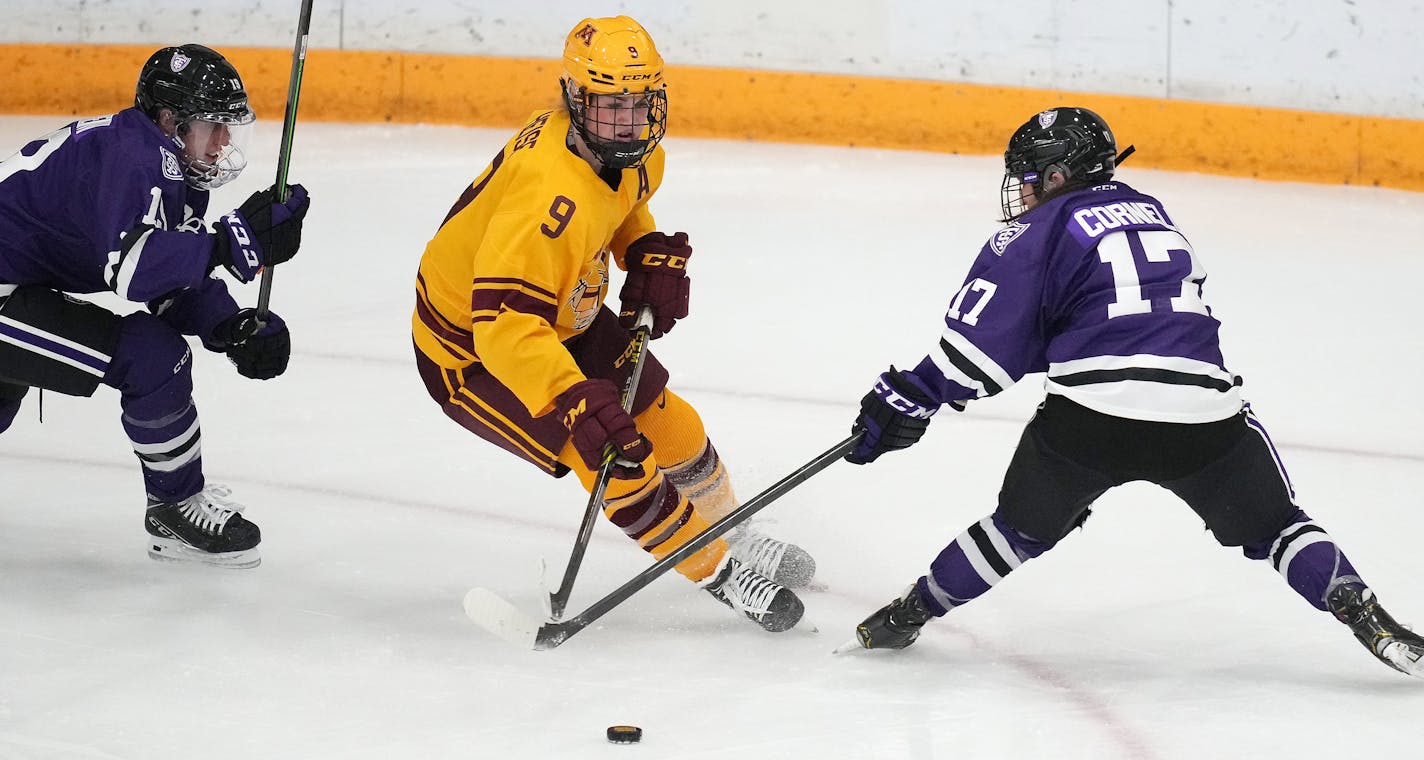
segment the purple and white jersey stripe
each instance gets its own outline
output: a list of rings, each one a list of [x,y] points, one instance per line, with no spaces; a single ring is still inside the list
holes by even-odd
[[[1225,367],[1218,340],[1219,324],[1203,301],[1201,287],[1207,276],[1192,248],[1157,200],[1115,181],[1053,197],[996,233],[984,246],[946,312],[944,330],[938,344],[912,371],[944,404],[995,395],[1031,372],[1046,372],[1046,389],[1102,413],[1131,419],[1185,423],[1209,422],[1227,418],[1241,411],[1240,379]]]

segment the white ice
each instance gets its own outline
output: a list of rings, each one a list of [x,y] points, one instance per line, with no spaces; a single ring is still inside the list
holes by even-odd
[[[938,416],[922,445],[864,468],[837,463],[766,510],[765,528],[811,549],[828,590],[806,594],[807,620],[788,634],[764,634],[676,576],[666,576],[556,650],[519,651],[471,624],[460,611],[466,589],[484,585],[537,615],[539,558],[561,570],[587,497],[571,479],[552,480],[456,427],[425,394],[412,363],[408,329],[417,259],[448,208],[508,137],[506,130],[301,123],[290,174],[314,195],[300,257],[274,270],[272,307],[291,323],[295,347],[290,372],[269,383],[242,380],[222,357],[198,351],[195,373],[209,479],[229,483],[265,534],[260,569],[229,571],[158,564],[145,557],[140,473],[119,424],[116,391],[73,399],[32,393],[0,452],[0,758],[749,758],[1138,758],[1414,756],[1423,737],[1424,686],[1375,662],[1340,624],[1301,601],[1269,566],[1217,546],[1189,510],[1164,491],[1136,484],[1104,496],[1086,526],[981,599],[930,626],[911,650],[831,656],[859,620],[900,592],[961,529],[992,511],[1003,467],[1042,390],[1037,375],[960,416]],[[654,346],[678,390],[696,404],[745,499],[843,439],[872,378],[888,364],[911,365],[936,341],[943,309],[995,221],[1000,173],[996,158],[668,138],[669,173],[653,207],[664,230],[688,230],[694,243],[692,316]],[[1424,405],[1418,401],[1424,195],[1369,188],[1313,186],[1150,171],[1127,162],[1119,178],[1163,199],[1211,272],[1205,293],[1224,326],[1226,359],[1280,446],[1305,510],[1328,528],[1397,618],[1423,623]],[[599,524],[570,607],[581,610],[649,562],[606,521]],[[262,123],[247,174],[213,198],[216,212],[273,181],[279,122]],[[0,120],[1,154],[69,119],[7,116]],[[641,748],[606,744],[604,727],[627,723],[646,729]]]

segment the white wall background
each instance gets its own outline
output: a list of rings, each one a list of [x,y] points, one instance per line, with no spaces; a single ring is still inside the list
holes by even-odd
[[[586,0],[430,0],[405,4],[378,0],[315,0],[311,42],[315,47],[541,57],[555,57],[569,28],[583,16],[628,13],[650,28],[667,58],[681,64],[886,76],[1119,94],[1419,119],[1424,118],[1424,63],[1416,44],[1424,25],[1424,2],[1407,0],[1025,0],[995,4],[946,0],[633,0],[592,4]],[[153,43],[200,41],[213,45],[289,46],[299,7],[297,0],[207,0],[200,5],[172,0],[7,0],[0,43]]]

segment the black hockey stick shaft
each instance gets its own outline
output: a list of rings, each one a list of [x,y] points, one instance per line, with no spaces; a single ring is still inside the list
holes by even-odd
[[[534,644],[534,649],[552,649],[588,626],[688,557],[702,549],[808,479],[855,449],[861,434],[857,432],[850,437],[810,461],[720,519],[696,537],[647,568],[622,585],[575,616],[565,621],[545,623],[539,627]]]
[[[288,191],[287,178],[307,48],[313,0],[302,0],[293,54],[281,140],[280,144],[276,177],[274,185],[275,201],[280,203],[287,201]],[[267,265],[262,271],[256,317],[259,323],[265,324],[268,315],[274,265]]]
[[[587,504],[575,543],[560,586],[550,594],[550,613],[554,620],[560,619],[567,604],[598,515],[602,508],[604,494],[613,470],[616,453],[611,444],[607,447],[602,465],[599,470]],[[624,412],[632,413],[641,376],[651,329],[652,315],[651,308],[645,305],[639,309],[632,340],[624,357],[631,363],[630,374],[623,388],[621,401]]]

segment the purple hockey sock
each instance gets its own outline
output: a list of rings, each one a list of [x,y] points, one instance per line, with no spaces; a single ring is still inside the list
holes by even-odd
[[[1044,544],[1020,534],[994,514],[970,526],[943,550],[931,564],[930,573],[917,581],[917,589],[935,616],[943,616],[950,608],[964,604],[986,592],[1024,562],[1042,554],[1048,547]]]
[[[1328,533],[1301,510],[1297,510],[1292,520],[1277,533],[1243,546],[1243,554],[1250,559],[1268,560],[1294,590],[1317,609],[1326,610],[1326,594],[1337,581],[1354,581],[1362,583],[1356,571]]]
[[[121,391],[122,424],[141,463],[148,495],[153,500],[169,502],[182,500],[202,489],[204,482],[201,467],[201,436],[196,409],[192,402],[191,355],[186,340],[171,328],[149,314],[141,312],[125,316],[118,345],[104,382]]]

